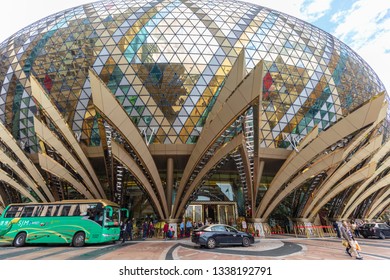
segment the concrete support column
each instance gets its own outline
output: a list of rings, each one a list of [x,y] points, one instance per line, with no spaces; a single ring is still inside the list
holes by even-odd
[[[166,193],[167,203],[169,214],[170,217],[171,215],[172,207],[172,203],[173,185],[173,179],[174,167],[174,163],[173,158],[168,158],[167,161],[167,179],[166,183],[167,183]]]
[[[292,219],[294,226],[295,235],[306,235],[307,238],[318,235],[317,234],[317,233],[313,228],[315,218],[296,218]]]
[[[259,237],[264,237],[268,234],[270,234],[270,228],[266,220],[259,218],[251,218],[253,219],[248,219],[248,222],[253,224],[253,227],[255,231],[255,235],[258,231],[259,234]]]
[[[180,219],[170,219],[167,221],[169,225],[169,229],[173,228],[172,229],[174,230],[174,234],[173,238],[177,238],[178,224],[180,221]]]

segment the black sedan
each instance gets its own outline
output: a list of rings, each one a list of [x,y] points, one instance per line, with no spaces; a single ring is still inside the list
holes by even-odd
[[[390,227],[384,223],[367,223],[359,227],[359,234],[366,238],[373,236],[374,237],[378,237],[382,239],[389,238],[390,236]]]
[[[200,228],[193,231],[192,238],[192,242],[198,244],[202,247],[205,246],[212,249],[219,245],[241,245],[246,247],[254,243],[254,237],[246,232],[242,232],[230,226],[222,224],[213,224],[211,225],[206,225]]]

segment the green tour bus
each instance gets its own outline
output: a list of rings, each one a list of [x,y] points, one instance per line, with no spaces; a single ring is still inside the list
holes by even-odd
[[[49,203],[25,203],[11,204],[7,206],[0,217],[0,241],[12,243],[16,247],[21,247],[28,243],[67,243],[78,248],[89,243],[97,243],[112,242],[119,239],[121,220],[128,218],[128,209],[120,209],[119,205],[104,199],[89,199],[87,200],[67,200]]]

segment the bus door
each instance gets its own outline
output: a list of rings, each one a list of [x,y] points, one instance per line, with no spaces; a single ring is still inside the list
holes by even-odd
[[[103,226],[108,227],[119,227],[120,223],[120,211],[118,208],[114,208],[110,206],[106,206],[104,210],[104,213]]]

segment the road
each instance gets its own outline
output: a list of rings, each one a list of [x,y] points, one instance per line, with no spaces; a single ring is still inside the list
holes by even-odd
[[[90,245],[80,248],[76,248],[65,245],[31,245],[20,248],[13,247],[9,244],[0,243],[0,260],[211,260],[215,259],[222,260],[336,260],[350,260],[341,244],[341,240],[337,238],[317,238],[310,239],[285,236],[274,236],[267,238],[257,238],[255,243],[247,248],[238,246],[217,248],[212,250],[202,248],[191,243],[189,239],[170,240],[166,241],[159,239],[136,240],[124,243]],[[365,260],[390,260],[390,239],[383,240],[379,239],[357,239],[362,248],[361,253]]]

